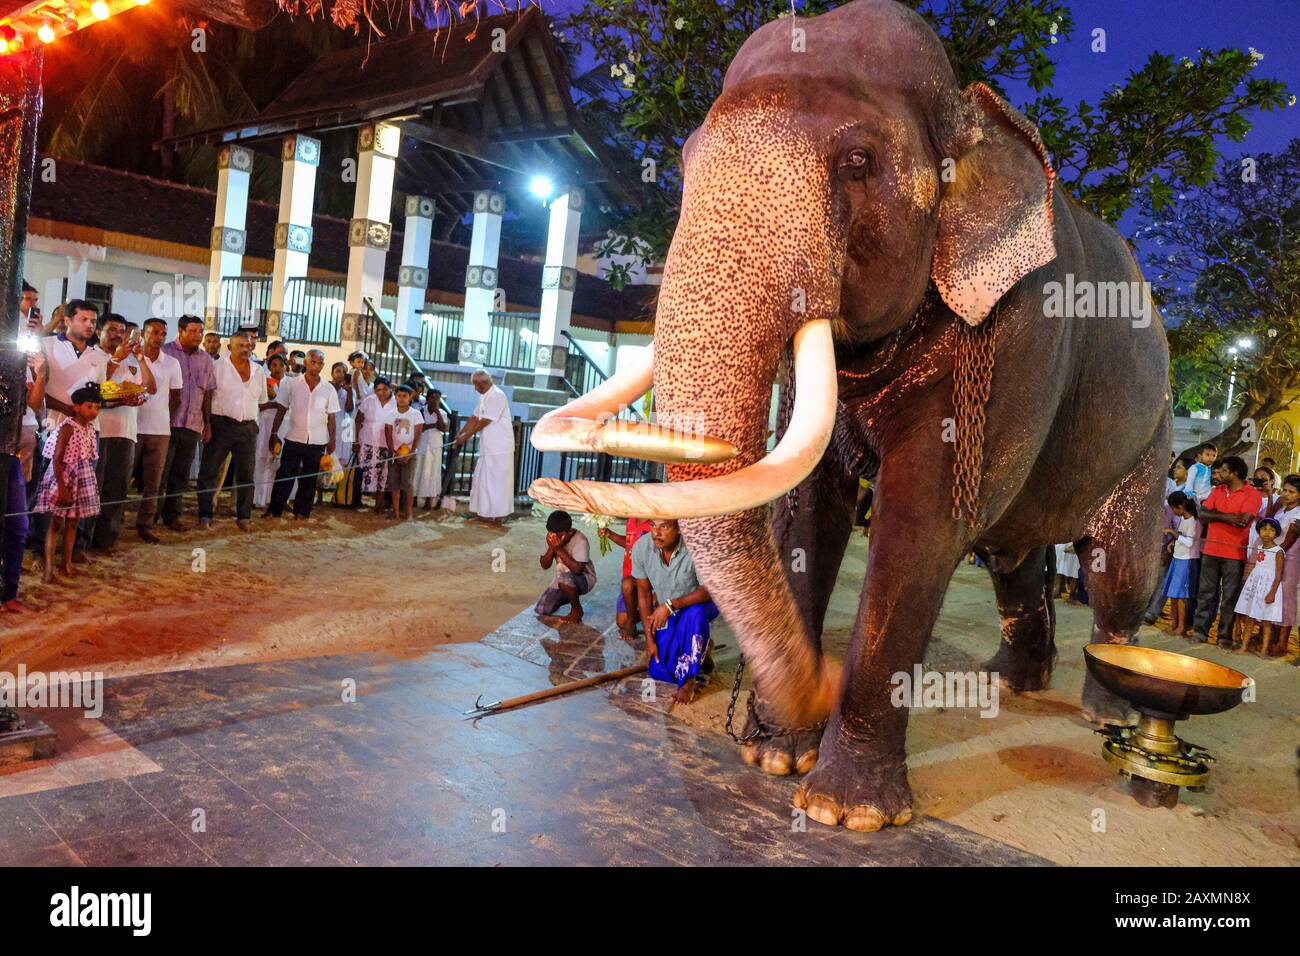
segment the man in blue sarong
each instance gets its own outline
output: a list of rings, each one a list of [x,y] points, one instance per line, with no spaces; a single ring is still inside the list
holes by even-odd
[[[632,548],[632,576],[636,583],[641,620],[645,622],[649,675],[655,679],[676,684],[674,701],[688,704],[693,697],[699,672],[712,670],[710,650],[710,623],[719,613],[706,588],[700,584],[693,561],[681,537],[677,520],[655,520],[650,533],[641,535]]]

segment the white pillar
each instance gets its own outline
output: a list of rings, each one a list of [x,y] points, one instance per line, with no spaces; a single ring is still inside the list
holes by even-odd
[[[268,340],[282,336],[282,321],[286,308],[286,291],[289,279],[306,277],[313,236],[313,215],[315,180],[320,158],[321,141],[299,134],[284,137],[282,148],[282,179],[276,230],[274,238],[274,259],[266,333]],[[286,309],[291,313],[301,310],[302,302],[289,302]],[[299,326],[291,322],[287,330],[291,335]]]
[[[435,209],[434,199],[410,194],[406,199],[404,236],[397,303],[393,332],[401,338],[411,353],[426,360],[432,356],[419,356],[419,350],[426,291],[429,277],[428,265]]]
[[[358,161],[354,212],[349,231],[349,258],[341,336],[343,344],[358,340],[361,320],[367,315],[363,300],[370,299],[377,313],[382,301],[385,259],[391,240],[392,225],[389,220],[396,161],[401,139],[400,128],[383,122],[360,127],[358,135]]]
[[[218,187],[214,223],[210,239],[211,255],[205,313],[205,329],[214,330],[220,301],[221,281],[222,277],[238,277],[242,272],[242,262],[246,246],[246,217],[249,179],[253,164],[253,152],[243,147],[231,145],[223,148],[219,155]]]
[[[76,299],[84,299],[86,294],[88,270],[88,263],[86,259],[73,256],[67,256],[67,287],[64,302]]]
[[[571,188],[551,201],[548,235],[542,286],[538,342],[535,359],[535,371],[538,386],[544,386],[546,377],[563,374],[569,344],[562,334],[569,329],[572,311],[572,302],[577,280],[576,264],[580,223],[584,197],[581,189]]]
[[[501,227],[505,204],[504,197],[496,192],[482,191],[475,193],[473,203],[473,224],[468,265],[466,275],[466,290],[459,358],[461,364],[483,366],[488,362],[491,337],[490,313],[494,308],[498,278],[498,258]]]

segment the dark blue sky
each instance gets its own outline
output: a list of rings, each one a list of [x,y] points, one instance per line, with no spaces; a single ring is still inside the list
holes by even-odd
[[[1128,72],[1140,67],[1153,50],[1176,56],[1194,55],[1198,48],[1253,47],[1265,56],[1257,69],[1260,75],[1283,80],[1300,96],[1300,2],[1296,0],[1070,0],[1076,26],[1072,39],[1054,46],[1058,72],[1053,91],[1071,105],[1084,98],[1095,103],[1105,88],[1122,80]],[[1293,137],[1300,136],[1300,105],[1253,117],[1254,128],[1242,145],[1226,143],[1227,154],[1277,150]],[[583,0],[540,0],[544,11],[555,18],[583,5]],[[1106,29],[1107,53],[1099,54],[1090,51],[1093,27]],[[1030,97],[1027,89],[1020,101]]]

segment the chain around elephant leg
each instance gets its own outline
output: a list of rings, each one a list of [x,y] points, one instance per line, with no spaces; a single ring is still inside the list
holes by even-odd
[[[739,665],[727,712],[726,730],[730,737],[741,745],[741,755],[746,764],[759,767],[763,772],[771,775],[784,776],[793,773],[805,774],[816,764],[820,739],[825,726],[824,722],[809,727],[789,728],[780,727],[769,717],[764,719],[765,708],[754,690],[745,698],[747,714],[743,733],[737,735],[734,729],[735,713],[744,672],[743,658]]]

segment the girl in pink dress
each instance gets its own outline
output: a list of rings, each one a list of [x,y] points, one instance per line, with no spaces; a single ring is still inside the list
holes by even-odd
[[[46,440],[43,453],[50,462],[41,483],[33,511],[51,513],[52,517],[46,532],[44,582],[54,581],[54,561],[58,540],[62,536],[63,550],[62,572],[66,577],[73,574],[72,558],[78,523],[81,518],[99,515],[100,505],[95,469],[98,453],[98,437],[93,424],[99,413],[102,402],[98,385],[91,383],[78,388],[69,396],[73,415],[64,418]]]
[[[1283,481],[1281,497],[1283,509],[1275,516],[1282,528],[1283,533],[1279,543],[1286,554],[1281,589],[1283,601],[1283,612],[1278,631],[1278,639],[1263,650],[1270,656],[1283,656],[1287,652],[1292,628],[1296,626],[1298,614],[1298,593],[1300,589],[1300,475],[1291,474]]]

